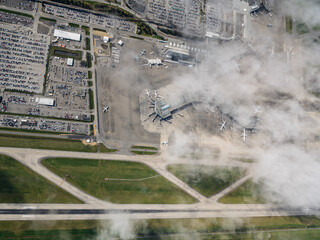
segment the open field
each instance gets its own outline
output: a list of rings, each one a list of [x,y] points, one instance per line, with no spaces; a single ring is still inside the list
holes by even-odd
[[[79,140],[65,139],[50,138],[42,137],[24,136],[8,134],[0,134],[0,146],[5,147],[29,148],[42,149],[55,150],[68,151],[91,152],[97,152],[97,146],[93,146],[85,145]],[[100,152],[112,152],[117,151],[114,149],[109,149],[103,146],[102,148],[100,145]]]
[[[261,185],[255,183],[251,180],[249,180],[243,184],[239,187],[235,189],[231,192],[223,197],[219,200],[220,203],[231,204],[251,204],[266,203],[265,199],[263,199],[261,189]]]
[[[152,152],[144,150],[146,151],[140,151],[132,150],[131,152],[138,155],[155,155],[158,153],[156,152]]]
[[[48,181],[44,178],[39,175],[23,165],[14,159],[5,155],[0,155],[0,202],[3,203],[82,203],[82,202],[67,192]]]
[[[289,16],[285,17],[286,25],[286,29],[287,33],[292,34],[292,32],[293,22],[292,17],[287,17]]]
[[[53,19],[44,17],[40,17],[39,20],[41,21],[45,21],[54,22],[55,24],[56,20],[57,19]]]
[[[86,35],[90,35],[90,31],[89,27],[85,26],[81,26],[81,28],[85,31]]]
[[[139,203],[143,204],[164,203],[194,203],[196,200],[145,165],[140,163],[132,162],[105,160],[94,160],[67,158],[52,158],[43,160],[42,164],[55,173],[67,181],[88,193],[98,198],[115,203]]]
[[[207,197],[209,197],[221,191],[245,175],[245,170],[235,167],[231,168],[223,167],[216,167],[201,165],[192,165],[178,164],[168,165],[168,171],[169,171],[181,180],[183,181],[200,193]]]
[[[143,149],[149,150],[153,150],[157,151],[158,149],[155,147],[149,146],[145,146],[135,145],[130,148],[135,149],[141,149],[145,150]]]
[[[309,29],[307,25],[303,22],[301,21],[297,21],[296,24],[296,30],[298,35],[302,35],[308,33],[309,33]]]
[[[230,219],[225,218],[211,219],[160,219],[144,221],[144,224],[138,221],[132,221],[135,227],[137,236],[141,239],[212,239],[214,234],[214,239],[251,239],[249,240],[265,239],[269,230],[271,231],[272,239],[287,240],[291,239],[308,240],[312,240],[319,239],[320,233],[319,229],[312,229],[311,227],[320,227],[320,219],[313,217],[265,217],[263,218],[252,218]],[[96,239],[103,232],[110,228],[111,222],[107,221],[15,221],[1,222],[0,229],[0,239],[19,239],[81,239],[85,240],[90,239]],[[252,230],[261,230],[264,232],[256,233],[243,233]],[[295,228],[300,228],[300,230],[290,232],[290,230],[295,230]],[[196,236],[191,234],[201,234],[203,237]],[[232,232],[240,232],[236,234],[232,234]],[[283,231],[273,231],[276,229]],[[181,235],[182,231],[186,235]]]
[[[158,149],[155,147],[149,146],[133,145],[131,148],[131,152],[138,155],[156,155],[158,153]]]

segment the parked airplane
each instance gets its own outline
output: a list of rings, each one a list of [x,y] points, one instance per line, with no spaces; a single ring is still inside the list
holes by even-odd
[[[163,141],[162,144],[163,145],[167,145],[169,143],[167,141]]]
[[[244,143],[246,143],[246,137],[247,137],[246,133],[246,129],[244,128],[243,127],[243,132],[241,136],[243,140]]]
[[[224,121],[219,125],[221,126],[220,129],[222,132],[224,128],[225,130],[226,128],[226,121]]]
[[[151,90],[150,92],[147,88],[146,90],[146,94],[149,98],[150,96]]]
[[[109,108],[109,106],[106,106],[103,110],[103,112],[107,112]]]

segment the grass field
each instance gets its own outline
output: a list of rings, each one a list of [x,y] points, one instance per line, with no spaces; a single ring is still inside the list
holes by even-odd
[[[302,35],[308,33],[309,33],[309,29],[307,25],[303,22],[299,21],[297,21],[296,24],[296,30],[298,34],[298,35]]]
[[[231,192],[223,197],[219,200],[220,203],[231,204],[255,204],[262,203],[260,204],[266,203],[266,200],[262,197],[261,186],[260,184],[255,183],[251,180],[249,180],[243,184],[239,187],[235,189]]]
[[[287,17],[285,17],[286,25],[286,29],[287,33],[292,34],[292,32],[293,22],[292,17],[285,16]]]
[[[73,23],[69,23],[69,26],[74,28],[78,28],[81,27],[77,24]]]
[[[85,31],[86,35],[90,35],[90,28],[86,26],[82,26],[81,28]]]
[[[89,89],[89,109],[92,110],[93,110],[95,105],[94,102],[94,94],[92,90],[93,89]]]
[[[115,203],[141,203],[145,204],[162,203],[192,203],[197,202],[193,198],[145,165],[140,163],[134,162],[103,160],[94,160],[65,158],[56,158],[52,159],[47,159],[42,161],[43,165],[61,177],[67,177],[66,180],[86,192],[98,198]]]
[[[158,149],[155,147],[149,146],[145,146],[135,145],[130,148],[135,149],[141,149],[145,150],[143,149],[149,150],[153,150],[157,151]]]
[[[84,50],[89,50],[89,52],[91,48],[90,45],[90,38],[88,37],[86,39],[85,37],[86,44],[86,48],[85,46]]]
[[[82,203],[82,202],[67,192],[48,181],[44,178],[14,159],[8,156],[0,154],[0,202],[3,203]]]
[[[142,223],[138,221],[131,221],[134,227],[137,238],[142,239],[227,239],[266,240],[268,230],[279,229],[288,229],[281,231],[271,232],[272,239],[283,240],[315,240],[320,238],[320,231],[316,229],[313,230],[309,227],[320,227],[320,219],[313,217],[262,217],[258,218],[243,218],[231,219],[224,218],[208,219],[163,219],[147,220]],[[110,232],[111,221],[102,221],[104,222],[88,220],[89,221],[3,221],[0,225],[0,239],[20,240],[21,239],[53,240],[72,239],[76,240],[99,239],[106,239],[97,237],[103,232]],[[240,233],[248,230],[265,230],[261,233]],[[300,228],[303,230],[291,232],[289,231],[295,228]],[[171,237],[166,234],[178,234]],[[219,233],[213,236],[208,234],[212,233]],[[240,232],[236,234],[232,234],[229,232]],[[202,234],[201,237],[192,234]]]
[[[77,50],[73,50],[61,47],[55,46],[50,46],[49,51],[49,56],[55,56],[65,58],[72,58],[76,60],[81,60],[82,56],[82,51]]]
[[[79,140],[64,139],[52,138],[40,137],[26,136],[7,134],[0,134],[0,146],[5,147],[29,148],[41,149],[56,150],[67,151],[90,152],[97,152],[97,146],[93,146],[85,145]],[[117,150],[113,149],[109,149],[101,145],[104,147],[100,147],[100,152],[113,152]]]
[[[145,151],[147,150],[141,151],[142,150],[139,151],[135,150],[131,150],[132,153],[139,155],[156,155],[157,153],[158,152]]]
[[[231,168],[221,167],[217,167],[201,165],[193,165],[177,164],[167,166],[169,171],[200,193],[207,197],[209,197],[221,191],[245,175],[245,170],[235,167]]]
[[[45,21],[56,22],[56,19],[53,19],[44,17],[40,17],[39,20],[41,21]]]
[[[148,146],[133,145],[131,148],[131,152],[138,155],[156,155],[158,153],[158,149],[156,147]]]

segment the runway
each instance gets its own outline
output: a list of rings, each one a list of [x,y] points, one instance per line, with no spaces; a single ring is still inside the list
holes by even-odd
[[[232,217],[254,217],[277,216],[319,215],[319,210],[310,210],[306,211],[302,208],[293,208],[283,205],[259,204],[222,204],[218,202],[219,198],[231,191],[245,180],[250,177],[250,168],[247,163],[231,162],[231,166],[242,166],[248,170],[248,175],[230,186],[215,197],[207,198],[202,195],[182,182],[166,170],[166,165],[170,162],[162,156],[156,156],[151,158],[147,156],[130,156],[115,154],[89,153],[70,152],[43,150],[16,148],[8,148],[0,147],[0,153],[9,155],[55,184],[72,194],[84,202],[84,204],[10,204],[5,203],[0,204],[0,221],[15,220],[61,220],[110,219],[125,215],[130,219],[149,219],[172,218],[209,218]],[[134,161],[146,164],[167,179],[176,185],[198,200],[196,204],[115,204],[98,199],[90,195],[67,182],[60,186],[62,179],[58,176],[50,171],[41,164],[41,159],[50,157],[69,157],[93,159],[107,160]]]

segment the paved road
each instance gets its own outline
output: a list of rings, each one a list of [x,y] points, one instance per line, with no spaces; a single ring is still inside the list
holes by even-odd
[[[154,156],[151,158],[147,156],[130,156],[114,154],[70,152],[43,150],[16,148],[8,148],[0,147],[0,153],[11,156],[46,178],[55,184],[82,200],[86,204],[0,204],[0,220],[34,220],[83,219],[108,219],[120,214],[127,214],[129,218],[137,219],[168,218],[191,218],[214,217],[243,217],[266,216],[279,216],[302,215],[307,214],[301,209],[293,209],[286,206],[274,205],[231,204],[227,205],[218,203],[216,201],[224,191],[217,195],[218,197],[207,198],[196,192],[167,171],[165,167],[169,162],[163,156]],[[105,159],[133,161],[144,163],[197,199],[199,203],[193,204],[114,204],[97,199],[66,182],[58,176],[48,170],[40,164],[41,159],[49,157],[71,157],[93,159]],[[230,187],[227,192],[231,190],[251,176],[248,176]],[[247,166],[244,162],[242,166]]]
[[[18,135],[26,136],[43,137],[54,138],[75,139],[86,139],[93,136],[80,135],[66,134],[51,134],[39,133],[23,132],[9,131],[11,130],[6,131],[4,130],[0,130],[0,134]]]

